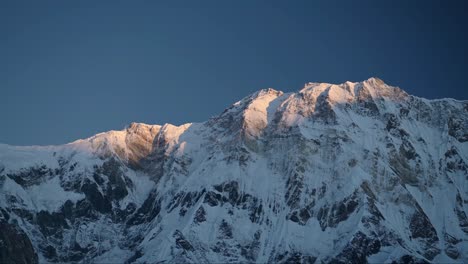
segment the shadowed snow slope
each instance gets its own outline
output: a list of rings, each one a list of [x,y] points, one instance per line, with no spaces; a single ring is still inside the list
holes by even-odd
[[[468,102],[450,99],[428,100],[410,95],[374,77],[363,82],[338,84],[309,83],[297,93],[285,93],[271,89],[262,90],[244,98],[207,122],[175,126],[167,124],[162,126],[133,123],[124,130],[107,132],[61,146],[29,147],[0,146],[0,262],[157,263],[225,263],[229,262],[288,263],[352,263],[433,262],[468,263]]]

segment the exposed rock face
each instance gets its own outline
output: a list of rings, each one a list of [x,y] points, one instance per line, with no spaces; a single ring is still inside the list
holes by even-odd
[[[31,242],[28,237],[17,225],[11,224],[4,220],[0,220],[0,263],[22,263],[26,264],[33,263],[38,263],[38,257],[35,251]]]
[[[207,122],[180,126],[132,124],[124,130],[107,132],[62,146],[26,147],[0,146],[0,262],[15,263],[226,263],[230,262],[289,263],[468,263],[468,102],[450,99],[428,100],[412,96],[375,78],[363,82],[339,84],[310,83],[297,93],[283,93],[272,89],[262,90],[241,100]]]

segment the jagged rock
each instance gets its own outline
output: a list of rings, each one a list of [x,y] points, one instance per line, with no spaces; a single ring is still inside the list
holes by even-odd
[[[29,238],[21,229],[14,225],[10,224],[3,220],[0,223],[0,263],[20,263],[29,264],[38,263],[38,257]]]
[[[110,213],[112,208],[112,206],[109,199],[102,194],[99,190],[97,184],[88,180],[87,179],[83,185],[82,184],[81,190],[86,196],[86,198],[90,203],[96,211],[103,213]]]
[[[428,218],[424,213],[424,212],[418,210],[412,215],[409,228],[410,226],[411,233],[413,238],[421,238],[428,239],[432,242],[434,242],[438,241],[438,239],[437,234],[435,229],[432,225]]]
[[[460,142],[464,142],[468,141],[468,123],[457,118],[453,117],[452,117],[448,119],[448,131],[449,135],[455,138]]]
[[[377,239],[372,239],[367,236],[361,232],[357,232],[353,237],[350,243],[348,243],[341,253],[338,254],[330,263],[354,263],[358,264],[367,262],[367,256],[378,253],[381,247],[381,242]]]
[[[192,245],[190,244],[179,230],[176,230],[173,236],[175,239],[176,245],[184,250],[189,251],[193,251],[194,249]]]
[[[326,206],[319,209],[317,216],[317,220],[318,220],[322,229],[323,231],[328,227],[335,227],[341,222],[345,221],[355,210],[359,206],[359,202],[355,200],[357,199],[355,195],[353,195],[339,202],[334,204],[330,207]]]
[[[453,259],[458,259],[460,255],[460,253],[457,248],[452,245],[451,245],[447,247],[444,252],[446,253],[446,255]]]
[[[24,187],[28,187],[39,184],[43,181],[48,177],[53,176],[53,171],[45,165],[40,165],[42,166],[37,166],[23,169],[19,173],[13,174],[7,174],[6,176],[10,178],[20,185]]]
[[[115,159],[111,159],[105,162],[104,162],[102,167],[103,169],[103,174],[107,176],[109,180],[107,188],[107,194],[111,199],[115,199],[119,200],[124,198],[128,194],[127,187],[131,188],[132,186],[131,182],[125,181],[124,176],[120,169],[121,164],[119,164]]]
[[[275,263],[288,264],[301,263],[308,264],[312,264],[316,263],[317,258],[315,256],[305,255],[299,252],[289,252],[287,251],[277,256],[276,257],[274,261]]]
[[[57,236],[61,237],[61,234],[64,228],[69,228],[64,215],[60,213],[50,213],[46,211],[40,211],[35,217],[37,224],[39,227],[42,233],[46,236]]]
[[[142,205],[135,213],[127,222],[127,226],[138,225],[145,223],[147,223],[154,219],[160,212],[161,208],[160,202],[157,198],[157,193],[154,191],[152,191]]]
[[[229,224],[223,219],[220,226],[219,227],[220,234],[222,239],[229,239],[233,238],[233,233],[231,225]]]
[[[260,248],[260,244],[261,230],[259,230],[255,232],[252,242],[248,244],[245,246],[241,247],[241,255],[245,257],[248,261],[254,261],[257,259]]]
[[[203,202],[208,204],[210,206],[216,206],[222,202],[222,197],[220,194],[213,192],[207,192],[204,198],[204,200]]]
[[[198,210],[196,212],[194,220],[195,223],[201,223],[206,221],[206,212],[203,206],[200,206]]]

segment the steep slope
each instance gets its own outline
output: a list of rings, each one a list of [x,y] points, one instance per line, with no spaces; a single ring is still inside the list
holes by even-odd
[[[62,146],[34,147],[17,147],[0,144],[0,225],[9,231],[0,236],[0,261],[47,262],[121,262],[136,263],[213,262],[340,263],[443,262],[468,263],[468,102],[450,99],[428,100],[412,96],[375,78],[363,82],[339,84],[310,83],[297,93],[285,93],[271,89],[259,91],[234,104],[218,116],[203,123],[186,124],[181,126],[132,124],[124,130],[107,132]],[[10,241],[22,241],[20,247]]]

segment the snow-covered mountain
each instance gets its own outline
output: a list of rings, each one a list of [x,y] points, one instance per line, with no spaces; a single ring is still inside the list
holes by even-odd
[[[27,147],[0,145],[0,263],[73,262],[82,263],[222,263],[235,262],[280,263],[408,263],[433,262],[468,263],[468,102],[451,99],[429,100],[412,96],[373,77],[362,82],[341,84],[309,83],[297,93],[285,93],[271,89],[261,90],[232,105],[219,115],[203,123],[192,123],[179,126],[132,124],[122,131],[111,131],[61,146]]]

